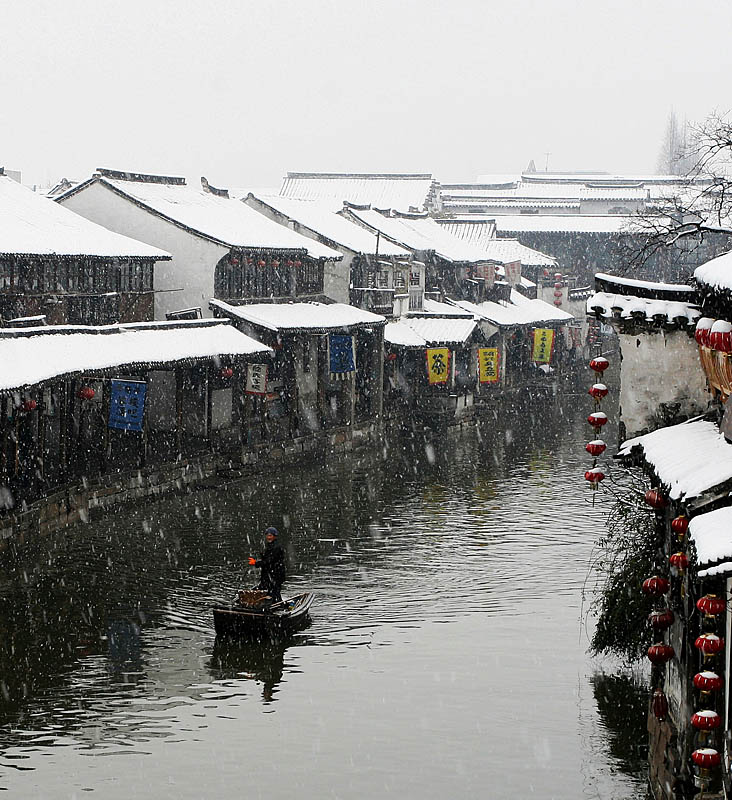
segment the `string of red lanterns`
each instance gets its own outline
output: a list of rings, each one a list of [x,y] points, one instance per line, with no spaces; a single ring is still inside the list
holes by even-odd
[[[700,704],[707,707],[696,711],[690,721],[693,728],[697,731],[700,747],[692,751],[691,758],[697,773],[696,783],[704,792],[712,778],[712,771],[721,765],[721,756],[717,750],[708,746],[714,733],[721,725],[721,717],[713,708],[709,708],[713,694],[718,693],[724,689],[724,680],[718,673],[703,666],[701,670],[693,676],[693,685],[699,692]],[[695,646],[702,658],[704,666],[725,650],[725,640],[712,631],[699,634],[695,641]],[[715,594],[707,594],[697,599],[696,608],[703,616],[703,621],[709,624],[718,624],[717,618],[727,610],[726,599]],[[678,534],[682,528],[684,536],[688,527],[688,520],[684,517],[676,517],[672,522],[672,526]]]
[[[598,466],[598,457],[602,455],[606,449],[607,445],[599,436],[603,426],[607,424],[608,418],[606,414],[600,410],[602,399],[608,395],[609,391],[606,385],[600,381],[604,372],[609,366],[609,362],[606,358],[599,356],[591,360],[589,364],[596,377],[595,382],[588,391],[595,404],[594,410],[588,415],[587,420],[594,430],[596,438],[586,444],[585,449],[593,459],[591,468],[584,473],[585,480],[589,482],[593,492],[597,490],[601,481],[605,479],[606,475]]]

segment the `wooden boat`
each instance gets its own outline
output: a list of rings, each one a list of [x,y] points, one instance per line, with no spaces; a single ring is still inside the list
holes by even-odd
[[[314,598],[314,593],[303,593],[277,603],[258,607],[248,607],[235,602],[227,605],[221,604],[213,606],[214,624],[217,636],[245,636],[280,635],[299,630],[307,626],[310,620],[309,610]]]

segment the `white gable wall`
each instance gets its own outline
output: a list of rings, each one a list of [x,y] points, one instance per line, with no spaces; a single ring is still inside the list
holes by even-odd
[[[619,334],[622,357],[620,399],[621,415],[627,438],[659,427],[661,404],[679,404],[678,414],[689,417],[706,412],[711,396],[707,390],[706,378],[700,364],[698,350],[695,340],[683,331],[643,333],[637,335]]]
[[[157,262],[154,272],[155,305],[154,312],[156,320],[164,320],[167,312],[199,306],[206,317],[213,316],[207,304],[214,295],[214,270],[219,259],[229,252],[229,248],[205,240],[153,214],[98,183],[93,184],[63,200],[62,204],[82,216],[115,232],[129,236],[167,251],[172,255],[172,260]]]

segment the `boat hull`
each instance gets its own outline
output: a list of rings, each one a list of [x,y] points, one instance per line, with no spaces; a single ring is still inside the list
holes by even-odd
[[[237,604],[223,605],[215,605],[213,609],[214,625],[217,636],[241,637],[258,636],[277,636],[300,630],[310,623],[309,610],[314,596],[310,592],[289,599],[280,606],[264,610],[243,607]]]

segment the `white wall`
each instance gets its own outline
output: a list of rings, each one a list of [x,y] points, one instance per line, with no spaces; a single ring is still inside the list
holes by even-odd
[[[679,403],[679,415],[691,416],[705,412],[711,397],[707,390],[706,379],[700,364],[697,346],[694,339],[683,331],[655,332],[636,335],[619,334],[622,359],[620,396],[621,416],[628,437],[659,426],[657,414],[661,409],[661,403]]]
[[[171,261],[156,262],[154,273],[155,303],[154,309],[155,319],[165,319],[166,312],[200,306],[204,316],[212,316],[207,303],[214,296],[214,272],[217,261],[230,250],[196,236],[152,214],[97,183],[94,183],[63,201],[64,206],[86,218],[111,230],[165,250],[173,256]],[[158,291],[180,289],[181,291]]]

